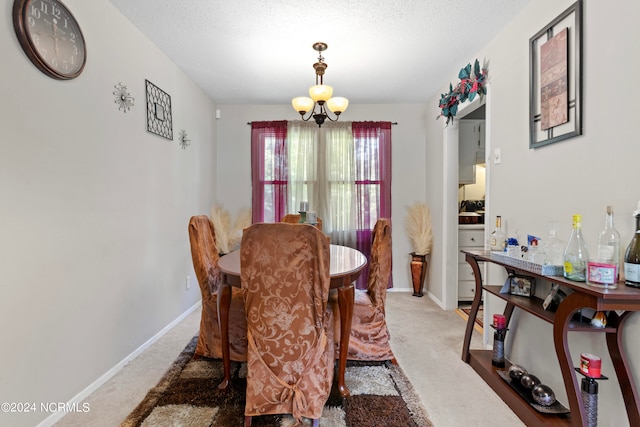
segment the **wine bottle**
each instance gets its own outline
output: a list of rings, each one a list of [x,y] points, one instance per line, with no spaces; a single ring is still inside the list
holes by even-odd
[[[640,203],[639,201],[637,209],[633,214],[635,218],[636,222],[635,232],[631,241],[626,250],[624,260],[624,264],[625,284],[634,287],[640,287]]]
[[[586,268],[589,257],[587,247],[582,232],[581,223],[582,219],[580,214],[576,214],[572,216],[573,224],[572,232],[563,255],[563,271],[564,277],[571,280],[584,282],[586,279]]]
[[[496,216],[496,225],[490,236],[490,250],[495,251],[504,252],[506,249],[506,235],[502,229],[501,216]]]

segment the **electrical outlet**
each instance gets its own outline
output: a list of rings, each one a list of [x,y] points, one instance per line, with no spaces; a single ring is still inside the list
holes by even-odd
[[[190,277],[190,275],[187,275],[186,278],[186,290],[189,290],[191,286]]]
[[[493,155],[494,164],[500,164],[501,162],[501,152],[500,148],[496,148],[494,151],[494,157]]]

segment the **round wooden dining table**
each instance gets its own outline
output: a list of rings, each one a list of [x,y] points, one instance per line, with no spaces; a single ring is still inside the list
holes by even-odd
[[[330,288],[338,291],[338,302],[340,313],[340,344],[338,374],[338,387],[342,397],[348,397],[350,393],[345,383],[344,377],[346,368],[347,354],[353,314],[354,297],[355,293],[354,285],[367,263],[366,257],[358,250],[343,246],[330,244]],[[228,326],[229,312],[231,301],[231,287],[241,287],[240,274],[241,269],[240,260],[240,250],[236,250],[219,258],[218,267],[221,271],[223,280],[218,289],[218,309],[224,372],[224,377],[218,388],[224,390],[230,385],[230,360]]]

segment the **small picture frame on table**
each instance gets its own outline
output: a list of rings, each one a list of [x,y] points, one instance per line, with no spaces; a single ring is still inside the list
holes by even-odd
[[[533,277],[515,274],[509,275],[510,294],[515,295],[528,297],[532,297],[535,292],[535,278]]]
[[[568,294],[561,289],[559,284],[553,284],[548,294],[543,302],[543,309],[547,311],[555,312],[561,303]]]

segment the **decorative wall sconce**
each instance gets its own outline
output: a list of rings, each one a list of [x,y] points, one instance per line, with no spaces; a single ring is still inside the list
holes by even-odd
[[[116,96],[114,102],[119,105],[119,109],[125,113],[133,106],[135,100],[128,91],[128,88],[120,82],[118,84],[113,86],[117,89],[112,93]]]
[[[182,149],[186,149],[190,144],[191,140],[187,138],[187,134],[185,130],[181,130],[178,137],[179,143]]]

